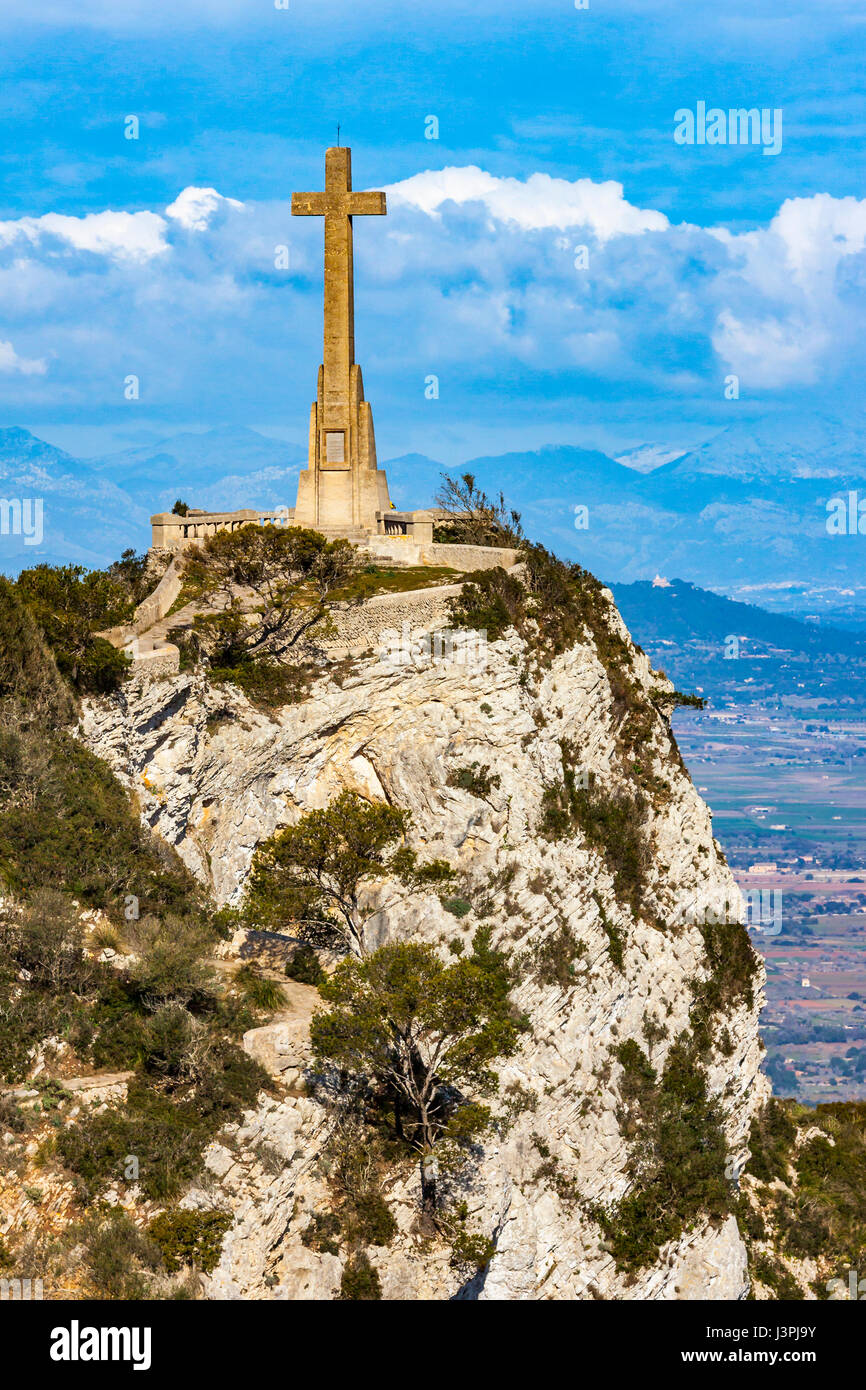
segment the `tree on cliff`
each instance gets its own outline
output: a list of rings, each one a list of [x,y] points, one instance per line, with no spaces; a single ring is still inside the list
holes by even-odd
[[[477,484],[473,474],[466,473],[457,477],[442,473],[440,489],[435,499],[438,507],[448,514],[447,519],[437,525],[437,539],[486,546],[516,546],[522,544],[523,536],[520,514],[507,506],[502,491],[497,498],[490,498]]]
[[[217,532],[191,551],[184,566],[185,581],[225,603],[223,610],[196,617],[193,628],[206,645],[217,653],[211,664],[230,666],[294,647],[326,617],[336,589],[346,584],[358,567],[357,551],[345,540],[328,541],[324,536],[312,530],[250,524],[234,532]],[[252,609],[244,601],[252,596]],[[249,621],[250,610],[256,620]]]
[[[346,790],[325,808],[311,811],[258,848],[254,861],[245,915],[258,925],[309,936],[337,935],[354,955],[362,956],[366,948],[365,931],[368,921],[382,910],[382,905],[363,901],[362,886],[375,880],[396,879],[405,887],[444,884],[453,879],[453,870],[441,859],[419,866],[415,853],[401,842],[411,822],[410,812],[382,803],[370,803],[355,793]]]
[[[421,1157],[422,1203],[428,1211],[435,1207],[438,1156],[476,1138],[490,1121],[489,1109],[477,1099],[495,1093],[499,1083],[491,1063],[516,1051],[522,1024],[508,997],[513,978],[505,956],[490,947],[489,933],[479,929],[475,936],[472,955],[445,965],[428,943],[400,942],[383,946],[363,960],[346,958],[319,990],[332,1007],[313,1016],[312,1033],[313,1049],[320,1062],[333,1064],[362,1081],[371,1080],[391,1098],[396,1130]]]

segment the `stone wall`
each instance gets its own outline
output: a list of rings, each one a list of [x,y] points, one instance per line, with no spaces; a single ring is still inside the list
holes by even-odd
[[[154,591],[136,608],[132,626],[136,634],[144,633],[155,623],[165,617],[179,595],[183,580],[182,570],[177,558],[173,558]]]
[[[134,643],[128,653],[133,659],[133,671],[135,676],[144,676],[149,680],[157,680],[166,679],[178,673],[180,656],[179,649],[172,643],[165,641],[156,641],[150,646],[136,648]]]
[[[494,568],[498,566],[509,569],[519,562],[519,553],[516,549],[503,547],[490,547],[444,543],[433,543],[426,547],[422,547],[422,564],[447,566],[466,571]]]
[[[229,512],[210,512],[194,509],[183,515],[172,513],[160,513],[151,516],[152,538],[152,549],[174,551],[181,550],[194,543],[222,531],[234,531],[250,524],[292,525],[295,509],[280,505],[274,508],[264,510],[247,508]]]
[[[478,546],[430,542],[426,544],[418,542],[407,536],[375,536],[359,547],[373,558],[409,566],[423,565],[449,567],[466,571],[492,568],[499,566],[508,569],[519,560],[519,552],[514,548]]]
[[[337,636],[321,645],[328,657],[335,659],[346,656],[359,656],[371,650],[378,651],[383,644],[383,634],[396,632],[401,634],[405,623],[410,630],[434,631],[449,626],[449,600],[461,593],[461,584],[450,584],[423,590],[415,590],[398,594],[377,595],[359,606],[332,614]]]
[[[166,616],[181,591],[183,579],[177,556],[173,558],[156,587],[136,608],[131,622],[96,634],[102,636],[114,646],[120,648],[130,645],[135,638],[145,633],[156,623]],[[132,653],[137,660],[138,653]]]

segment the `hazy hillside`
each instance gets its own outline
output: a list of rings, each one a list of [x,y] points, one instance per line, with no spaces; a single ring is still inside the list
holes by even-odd
[[[18,428],[0,429],[0,497],[23,504],[35,522],[37,514],[32,504],[41,499],[41,542],[35,524],[29,528],[34,544],[24,534],[13,534],[9,523],[9,533],[0,534],[0,570],[10,574],[39,563],[78,563],[95,568],[118,556],[127,546],[144,544],[148,533],[145,527],[146,513],[130,494],[80,460]]]
[[[615,600],[635,641],[681,686],[701,692],[715,701],[735,697],[738,703],[761,701],[772,704],[793,696],[798,700],[818,699],[838,705],[864,704],[862,692],[866,687],[866,639],[855,634],[799,621],[712,593],[680,580],[661,586],[646,581],[611,585]]]

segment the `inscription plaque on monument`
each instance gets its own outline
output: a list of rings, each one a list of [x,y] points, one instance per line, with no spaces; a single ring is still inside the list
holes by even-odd
[[[325,438],[325,462],[330,465],[336,464],[344,465],[346,461],[345,454],[345,432],[339,432],[327,432]]]

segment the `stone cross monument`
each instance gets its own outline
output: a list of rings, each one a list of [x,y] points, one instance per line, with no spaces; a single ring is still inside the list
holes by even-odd
[[[385,192],[352,191],[350,148],[336,147],[326,150],[324,192],[295,192],[292,197],[291,215],[324,217],[324,362],[319,368],[317,398],[311,409],[308,468],[300,476],[294,524],[359,539],[384,528],[377,519],[392,509],[384,471],[378,470],[371,407],[364,397],[360,366],[354,360],[353,216],[387,214]]]

